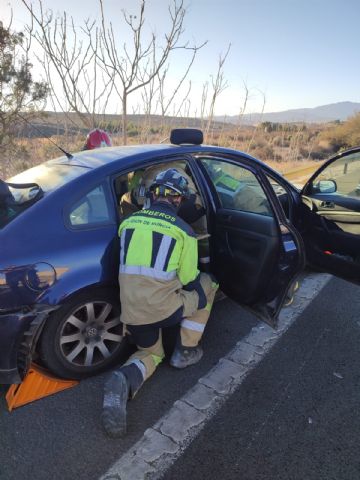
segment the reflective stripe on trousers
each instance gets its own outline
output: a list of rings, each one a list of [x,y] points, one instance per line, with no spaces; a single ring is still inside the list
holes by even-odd
[[[131,397],[133,398],[141,386],[155,371],[157,367],[162,361],[165,355],[162,343],[162,334],[160,329],[159,331],[159,337],[156,343],[149,347],[145,347],[137,346],[138,350],[133,354],[121,368],[126,376],[131,386],[130,391]],[[132,371],[129,367],[134,365],[141,374],[142,381],[139,381],[139,376],[137,371],[133,376]]]
[[[215,295],[218,288],[218,284],[212,282],[209,275],[202,273],[200,277],[200,282],[204,290],[207,300],[207,304],[205,308],[197,311],[190,317],[184,318],[181,323],[180,338],[182,346],[187,347],[196,347],[198,344],[203,334],[205,327],[210,315]]]

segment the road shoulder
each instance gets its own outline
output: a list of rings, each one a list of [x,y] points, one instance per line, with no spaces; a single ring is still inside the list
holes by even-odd
[[[150,428],[146,430],[142,438],[117,460],[109,470],[102,476],[101,480],[119,479],[124,480],[156,479],[161,478],[169,467],[175,462],[227,400],[241,385],[244,380],[276,343],[317,295],[330,279],[329,275],[311,273],[302,280],[294,302],[291,306],[281,311],[278,330],[274,331],[270,326],[260,324],[253,328],[248,335],[244,338],[204,376],[180,399],[176,401],[166,414]]]

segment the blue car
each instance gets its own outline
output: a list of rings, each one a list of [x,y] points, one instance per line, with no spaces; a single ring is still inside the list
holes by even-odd
[[[321,166],[301,191],[268,166],[244,153],[220,147],[202,145],[202,132],[192,129],[172,130],[170,144],[114,147],[76,153],[48,161],[0,183],[0,383],[20,383],[34,357],[59,377],[78,379],[101,372],[122,359],[127,352],[127,343],[120,320],[118,281],[119,252],[118,227],[124,214],[121,205],[123,197],[133,199],[135,179],[151,168],[180,164],[192,180],[205,208],[210,248],[210,268],[219,280],[221,290],[230,298],[253,311],[258,317],[276,327],[277,318],[291,284],[307,262],[318,270],[331,273],[349,281],[360,283],[360,200],[355,191],[360,173],[360,147],[337,155]],[[134,200],[133,209],[140,208]]]

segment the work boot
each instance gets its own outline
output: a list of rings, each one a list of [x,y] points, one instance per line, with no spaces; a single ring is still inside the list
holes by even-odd
[[[199,362],[203,355],[203,351],[200,345],[193,347],[189,347],[177,346],[174,351],[171,357],[170,361],[170,365],[176,368],[182,369]]]
[[[126,408],[129,395],[129,386],[125,375],[120,371],[114,371],[105,384],[104,393],[102,419],[102,423],[105,430],[108,435],[113,438],[121,437],[126,434]]]

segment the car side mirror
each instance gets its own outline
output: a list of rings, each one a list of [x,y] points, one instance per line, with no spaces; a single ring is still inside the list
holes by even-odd
[[[337,190],[337,185],[335,181],[333,180],[321,180],[314,183],[313,182],[312,188],[312,192],[315,193],[328,194],[335,193]]]

